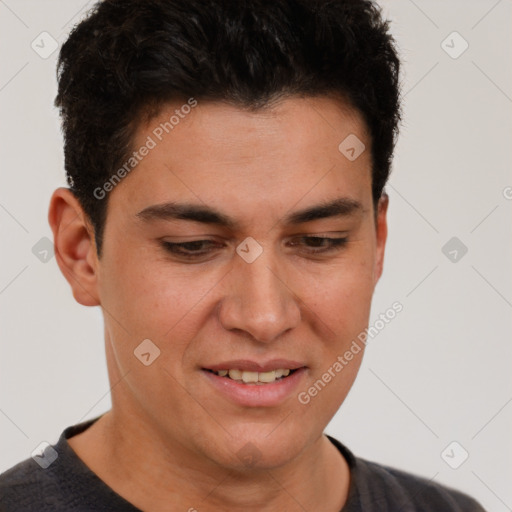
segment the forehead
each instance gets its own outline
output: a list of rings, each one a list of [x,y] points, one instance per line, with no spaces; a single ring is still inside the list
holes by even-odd
[[[179,200],[207,204],[223,211],[244,208],[248,216],[265,213],[265,204],[288,209],[293,203],[322,202],[340,196],[349,197],[367,207],[371,196],[371,142],[365,125],[358,112],[338,100],[326,97],[308,98],[291,97],[263,110],[251,111],[223,103],[198,101],[194,107],[184,108],[185,103],[170,103],[161,108],[157,115],[139,126],[134,139],[133,149],[137,151],[145,146],[152,147],[115,189],[112,196],[122,196],[125,207],[131,211],[139,211],[151,205]],[[356,159],[349,159],[343,151],[345,140],[360,142],[358,149],[365,148]]]

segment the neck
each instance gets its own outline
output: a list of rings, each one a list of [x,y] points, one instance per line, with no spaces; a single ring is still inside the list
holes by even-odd
[[[236,472],[222,467],[174,441],[164,440],[141,419],[133,416],[124,420],[110,410],[87,430],[69,440],[69,444],[94,473],[118,494],[141,510],[167,510],[170,502],[176,510],[199,510],[206,508],[212,512],[229,510],[235,512],[241,511],[310,510],[321,509],[330,512],[339,512],[346,502],[350,479],[348,464],[338,450],[325,436],[321,435],[296,458],[285,465],[271,470]]]

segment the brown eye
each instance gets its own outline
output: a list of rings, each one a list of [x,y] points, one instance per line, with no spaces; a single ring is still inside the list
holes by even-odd
[[[187,242],[175,243],[166,241],[162,241],[162,244],[165,250],[175,255],[191,259],[207,255],[213,251],[212,247],[219,246],[215,242],[208,240],[196,240]]]
[[[335,238],[312,236],[304,236],[297,239],[301,242],[300,243],[294,242],[291,243],[292,246],[301,245],[306,246],[306,251],[313,254],[320,253],[326,253],[335,251],[341,249],[346,243],[348,239],[346,238]]]

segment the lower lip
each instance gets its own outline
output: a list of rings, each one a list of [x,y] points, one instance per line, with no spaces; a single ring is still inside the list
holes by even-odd
[[[218,391],[230,400],[241,406],[254,407],[273,407],[281,405],[286,399],[290,397],[299,384],[306,372],[306,368],[300,368],[288,376],[272,383],[259,385],[255,384],[245,384],[227,377],[222,377],[212,372],[205,370],[201,371]]]

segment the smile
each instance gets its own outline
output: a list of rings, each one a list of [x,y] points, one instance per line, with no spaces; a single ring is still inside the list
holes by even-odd
[[[212,368],[202,368],[202,374],[206,379],[207,386],[232,403],[245,407],[277,407],[296,395],[297,390],[305,386],[304,381],[308,372],[308,367],[282,360],[262,365],[258,365],[254,363],[245,363],[232,361],[230,364],[222,363]]]
[[[219,371],[208,370],[219,376],[227,378],[250,385],[262,385],[272,383],[287,377],[296,370],[284,369],[278,369],[264,372],[248,371],[244,371],[237,369],[230,369],[228,370],[217,370]]]

